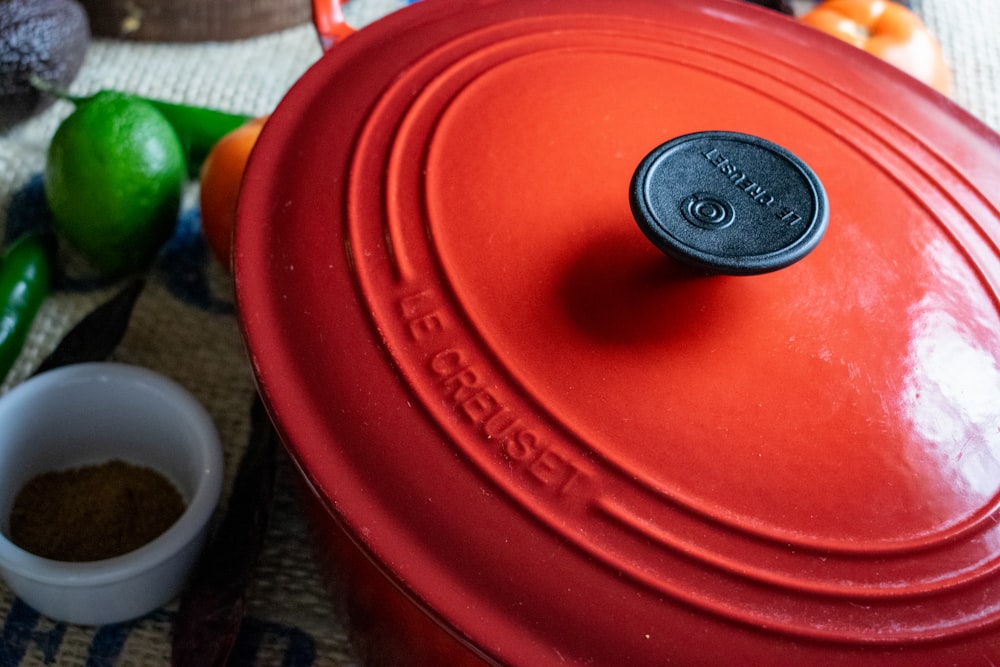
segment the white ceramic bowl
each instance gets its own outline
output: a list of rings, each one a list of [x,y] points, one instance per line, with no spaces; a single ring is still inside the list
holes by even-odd
[[[64,367],[38,375],[0,397],[0,572],[16,595],[37,610],[53,619],[87,625],[119,622],[142,616],[176,596],[204,544],[209,522],[219,499],[224,472],[221,446],[211,418],[197,400],[175,382],[144,368],[114,363],[88,363]],[[134,551],[117,557],[89,562],[64,562],[39,557],[16,546],[8,538],[9,516],[17,492],[33,477],[44,472],[100,463],[115,458],[156,470],[174,482],[188,506],[177,522],[157,538]]]

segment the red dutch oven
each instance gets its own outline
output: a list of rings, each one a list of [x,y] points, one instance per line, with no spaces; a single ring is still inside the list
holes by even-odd
[[[955,104],[866,54],[761,8],[725,0],[425,0],[388,16],[338,44],[296,84],[265,126],[246,176],[235,248],[236,284],[242,327],[262,395],[305,484],[317,534],[351,576],[358,632],[374,638],[379,622],[404,624],[368,644],[372,661],[391,664],[630,665],[984,665],[1000,661],[1000,140]]]

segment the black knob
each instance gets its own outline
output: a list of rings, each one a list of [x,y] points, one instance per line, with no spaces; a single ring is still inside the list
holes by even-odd
[[[737,275],[761,274],[783,268],[800,260],[816,247],[826,231],[829,215],[826,193],[818,177],[801,159],[783,147],[756,136],[728,131],[707,131],[681,136],[662,144],[643,159],[632,178],[630,198],[633,215],[646,236],[665,253],[674,258],[710,272]]]

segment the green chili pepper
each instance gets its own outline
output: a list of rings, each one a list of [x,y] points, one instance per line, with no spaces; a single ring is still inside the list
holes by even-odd
[[[28,234],[13,242],[0,258],[0,378],[5,377],[20,353],[35,316],[48,293],[52,276],[51,263],[51,237],[41,234]]]
[[[212,109],[183,105],[152,99],[142,98],[153,105],[167,118],[180,139],[186,155],[189,175],[196,176],[201,165],[214,145],[225,135],[251,120],[252,116],[224,112]]]
[[[180,140],[186,154],[188,174],[196,178],[201,165],[214,145],[226,134],[255,117],[251,115],[225,112],[213,109],[169,102],[111,90],[102,90],[93,95],[84,97],[72,95],[32,76],[31,82],[36,88],[56,97],[78,104],[103,93],[124,94],[144,101],[153,105],[171,124]]]

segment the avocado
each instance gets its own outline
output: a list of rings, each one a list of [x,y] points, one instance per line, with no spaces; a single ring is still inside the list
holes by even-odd
[[[76,0],[0,0],[0,132],[42,110],[52,103],[52,97],[37,90],[30,81],[33,75],[54,88],[66,88],[75,77],[81,66],[90,41],[90,31],[86,12]]]

